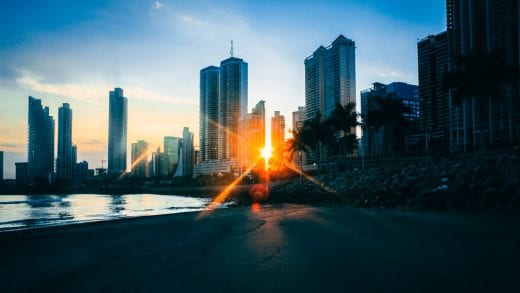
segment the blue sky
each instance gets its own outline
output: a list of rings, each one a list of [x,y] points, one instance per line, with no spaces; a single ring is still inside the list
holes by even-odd
[[[14,178],[14,162],[26,160],[27,95],[41,97],[55,117],[60,103],[69,102],[74,111],[73,140],[78,146],[78,159],[88,161],[92,167],[99,166],[102,159],[106,159],[108,90],[116,86],[122,87],[129,100],[129,144],[139,139],[147,140],[153,148],[161,145],[162,137],[167,135],[180,136],[184,125],[197,134],[199,69],[209,65],[217,65],[229,55],[229,40],[235,40],[235,55],[249,62],[249,108],[264,98],[269,116],[275,110],[281,110],[290,126],[291,112],[304,103],[304,73],[303,60],[320,45],[327,45],[341,33],[356,42],[357,91],[368,88],[375,81],[383,82],[402,81],[417,84],[417,39],[445,30],[445,1],[390,1],[376,0],[354,1],[161,1],[130,0],[120,1],[4,1],[0,5],[0,147],[5,153],[5,177]]]

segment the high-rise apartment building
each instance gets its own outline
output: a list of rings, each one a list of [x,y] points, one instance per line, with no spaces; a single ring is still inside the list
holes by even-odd
[[[239,144],[239,151],[240,155],[239,160],[239,167],[242,172],[253,167],[259,160],[261,156],[261,150],[265,145],[265,101],[260,100],[252,110],[252,112],[241,118],[239,124],[240,125],[239,130],[240,139]]]
[[[356,81],[355,58],[355,42],[340,35],[327,48],[320,46],[312,55],[305,59],[305,105],[306,109],[305,120],[309,120],[315,118],[318,114],[322,119],[327,119],[331,115],[335,108],[336,104],[345,105],[349,103],[355,103],[356,99]],[[310,160],[317,161],[327,160],[329,152],[327,148],[323,147],[320,153],[312,152],[309,154]]]
[[[146,177],[148,172],[147,173],[148,161],[148,143],[142,140],[141,140],[131,144],[131,160],[132,164],[131,167],[132,175],[138,177]]]
[[[271,145],[274,155],[280,155],[283,153],[285,144],[285,117],[279,113],[281,112],[275,110],[274,115],[271,119]]]
[[[468,56],[475,52],[492,52],[498,49],[502,51],[505,62],[509,65],[518,67],[520,63],[520,1],[513,0],[446,0],[447,13],[448,55],[449,71],[458,70],[460,56]],[[517,143],[520,139],[520,82],[517,77],[514,82],[502,85],[501,98],[488,101],[474,97],[467,97],[460,103],[455,103],[457,93],[450,92],[451,103],[450,112],[450,141],[452,150],[465,150],[474,148],[483,143],[493,143],[506,144]]]
[[[292,130],[294,130],[298,131],[302,129],[305,121],[305,107],[301,106],[299,106],[297,111],[292,112]]]
[[[328,118],[334,109],[336,104],[345,105],[349,103],[355,103],[356,99],[356,82],[355,59],[355,42],[340,35],[327,48],[320,46],[312,55],[305,59],[305,84],[306,106],[306,120],[314,118],[318,112],[322,118]]]
[[[166,175],[171,176],[174,174],[179,163],[180,158],[181,144],[182,139],[178,137],[167,136],[163,138],[164,148],[164,153],[162,154],[164,157],[163,161],[166,160],[166,165],[167,170]]]
[[[181,147],[180,157],[179,164],[176,171],[174,175],[176,177],[193,177],[194,165],[195,162],[194,157],[195,153],[194,150],[193,137],[193,133],[190,132],[188,127],[183,127],[183,135]]]
[[[57,154],[56,169],[57,177],[65,179],[71,179],[73,175],[74,165],[73,166],[72,132],[72,110],[68,103],[64,103],[58,110],[58,141]]]
[[[220,65],[220,79],[219,102],[218,158],[222,160],[237,159],[238,155],[238,145],[239,141],[238,136],[240,118],[247,115],[248,99],[248,64],[241,59],[235,57],[231,57],[222,61]]]
[[[114,91],[109,91],[109,127],[108,150],[108,174],[120,174],[126,172],[127,146],[127,111],[128,107],[127,102],[127,98],[123,96],[123,89],[119,88],[115,88]]]
[[[430,150],[432,147],[439,150],[449,150],[449,116],[450,110],[448,93],[445,88],[445,79],[448,68],[448,45],[447,32],[443,32],[439,34],[429,36],[418,42],[418,63],[419,85],[419,94],[421,98],[421,118],[420,133],[424,134],[425,150]]]
[[[200,120],[199,144],[200,150],[200,161],[216,160],[218,157],[218,142],[219,120],[219,114],[220,68],[215,66],[210,66],[201,70],[200,75],[200,110],[199,114]]]
[[[49,115],[49,107],[42,107],[41,100],[33,97],[29,96],[28,103],[28,168],[29,176],[31,181],[37,178],[42,178],[48,182],[52,181],[52,175],[54,171],[54,137],[55,123],[53,117]]]

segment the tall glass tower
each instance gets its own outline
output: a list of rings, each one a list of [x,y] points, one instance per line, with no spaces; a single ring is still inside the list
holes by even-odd
[[[127,99],[123,95],[123,89],[119,88],[115,88],[114,91],[109,91],[109,127],[108,150],[108,173],[113,174],[120,174],[126,171],[127,147]]]
[[[218,159],[238,159],[238,142],[239,119],[247,115],[248,99],[248,64],[241,59],[235,57],[231,57],[222,61],[220,67],[220,86],[219,109],[218,154]]]
[[[218,145],[219,101],[219,85],[220,71],[219,67],[214,66],[210,66],[201,70],[200,75],[200,126],[199,138],[200,156],[200,161],[216,160],[218,157]]]
[[[28,166],[30,178],[32,181],[36,178],[43,178],[48,181],[50,181],[50,175],[52,175],[54,171],[54,138],[55,122],[52,116],[49,115],[49,107],[43,107],[40,99],[29,96],[28,103],[28,122],[29,126],[28,133]]]
[[[328,118],[334,110],[336,104],[345,105],[349,103],[355,103],[356,99],[355,55],[355,42],[340,35],[327,48],[320,46],[312,55],[305,59],[305,84],[306,106],[306,120],[313,119],[318,111],[323,119]]]
[[[72,110],[68,103],[64,103],[58,110],[58,149],[56,167],[57,177],[62,178],[68,179],[72,177],[73,173],[73,160],[72,137]]]

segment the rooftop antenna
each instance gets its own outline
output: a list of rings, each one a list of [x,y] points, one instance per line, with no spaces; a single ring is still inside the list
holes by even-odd
[[[233,45],[233,40],[230,41],[231,45],[230,52],[230,56],[233,57],[234,53],[234,48],[233,47],[234,43]]]

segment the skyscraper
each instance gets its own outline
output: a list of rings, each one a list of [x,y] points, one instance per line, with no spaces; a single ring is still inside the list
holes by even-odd
[[[194,156],[193,137],[193,133],[190,132],[188,127],[183,127],[183,135],[180,156],[179,165],[178,163],[177,169],[174,175],[176,177],[192,177],[194,169]]]
[[[355,103],[356,99],[356,81],[355,58],[355,42],[340,35],[327,48],[320,46],[312,55],[305,59],[305,99],[306,105],[305,120],[313,119],[319,115],[322,120],[329,118],[335,108],[336,104],[345,105],[349,103]],[[324,147],[319,147],[320,153],[312,151],[309,155],[309,159],[316,161],[322,161],[327,159],[329,153],[328,149]]]
[[[294,111],[292,114],[292,130],[301,130],[303,126],[305,119],[305,107],[299,106],[297,111]]]
[[[58,142],[56,168],[57,177],[65,179],[71,179],[73,174],[72,147],[72,110],[68,103],[63,103],[62,107],[58,108]]]
[[[114,91],[109,91],[109,127],[108,150],[108,172],[111,174],[120,174],[126,172],[127,144],[127,99],[123,95],[123,89],[119,88],[115,88]]]
[[[194,146],[193,139],[194,135],[190,132],[188,127],[184,127],[183,130],[182,148],[183,152],[183,158],[182,156],[183,162],[183,176],[187,176],[191,177],[193,175],[194,157]]]
[[[239,142],[239,151],[240,155],[239,160],[239,164],[242,171],[254,166],[254,164],[258,162],[261,156],[261,150],[265,145],[265,101],[261,100],[257,104],[252,110],[253,111],[240,119],[239,128],[240,139]]]
[[[135,143],[132,143],[131,148],[131,160],[132,164],[131,167],[132,175],[138,177],[146,177],[147,173],[148,161],[148,143],[142,140],[140,140]]]
[[[200,148],[200,161],[215,160],[218,158],[218,148],[219,98],[220,69],[215,66],[210,66],[201,70],[200,75],[200,110],[199,114],[200,120],[199,144]]]
[[[163,138],[164,148],[164,153],[162,154],[167,162],[165,168],[166,166],[167,171],[165,175],[172,176],[174,173],[179,163],[180,155],[181,143],[182,139],[178,137],[167,136]]]
[[[28,133],[28,171],[31,182],[32,181],[37,178],[42,178],[50,183],[54,168],[54,136],[55,124],[53,117],[49,115],[49,108],[47,107],[43,108],[40,99],[29,96],[28,103],[28,122],[29,126]]]
[[[238,155],[238,134],[239,126],[238,124],[240,117],[247,115],[248,100],[248,64],[241,59],[232,57],[222,61],[220,67],[219,123],[218,158],[223,160],[230,159],[237,159]]]
[[[280,115],[280,111],[274,111],[274,115],[271,119],[271,146],[274,154],[279,157],[283,153],[285,144],[285,117],[282,115]]]
[[[443,32],[439,34],[430,36],[418,42],[418,64],[419,86],[421,117],[421,124],[420,131],[424,135],[425,147],[426,151],[433,147],[444,150],[448,150],[449,144],[449,115],[450,111],[448,94],[445,88],[444,82],[448,67],[448,46],[447,33]]]
[[[447,14],[448,54],[448,71],[454,71],[458,69],[460,56],[469,56],[476,52],[484,52],[489,53],[497,49],[502,51],[505,63],[512,66],[518,67],[520,63],[520,2],[516,0],[446,0]],[[474,148],[481,143],[494,143],[511,144],[520,140],[520,82],[517,77],[512,83],[502,85],[501,98],[491,101],[474,97],[467,97],[460,103],[454,103],[456,93],[450,92],[450,140],[452,150],[467,149]]]
[[[318,112],[324,119],[329,117],[333,111],[336,104],[346,105],[348,103],[355,103],[356,93],[355,58],[355,42],[340,35],[327,48],[320,46],[312,55],[305,59],[305,78],[306,112],[306,120],[314,118]]]

